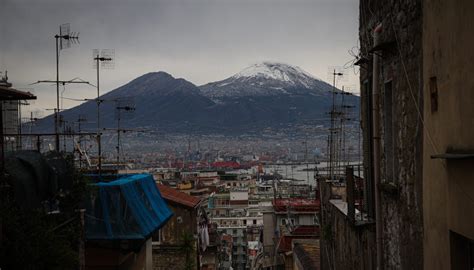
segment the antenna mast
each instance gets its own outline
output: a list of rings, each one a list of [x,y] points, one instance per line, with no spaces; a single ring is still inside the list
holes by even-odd
[[[59,83],[60,85],[59,76],[59,60],[60,50],[64,49],[69,48],[71,43],[79,43],[79,33],[74,32],[70,33],[70,23],[60,25],[60,30],[59,35],[55,35],[56,43],[56,87],[57,101],[55,115],[55,139],[56,151],[60,151],[59,130],[59,111],[60,107],[59,92]]]
[[[97,70],[97,129],[98,151],[98,164],[99,178],[101,177],[102,165],[102,157],[100,123],[100,102],[101,104],[100,95],[100,67],[105,68],[112,69],[115,63],[114,59],[115,54],[114,50],[108,49],[104,49],[100,51],[100,55],[98,49],[93,49],[93,59],[96,61],[94,66]]]
[[[116,112],[117,124],[117,147],[116,145],[117,153],[117,165],[121,164],[120,163],[120,133],[128,131],[127,129],[121,129],[120,122],[122,117],[121,112],[122,110],[124,113],[123,117],[129,117],[134,114],[133,113],[135,110],[133,99],[132,100],[128,99],[127,100],[123,99],[125,100],[117,100]]]

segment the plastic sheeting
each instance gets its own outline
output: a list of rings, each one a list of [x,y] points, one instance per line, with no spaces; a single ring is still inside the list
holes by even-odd
[[[132,240],[147,239],[157,230],[167,223],[173,214],[162,197],[151,175],[147,174],[137,174],[124,176],[112,182],[102,182],[91,184],[97,188],[91,193],[86,203],[86,238],[89,240]]]

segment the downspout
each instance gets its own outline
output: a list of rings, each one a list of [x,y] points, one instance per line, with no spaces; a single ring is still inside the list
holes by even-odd
[[[376,232],[376,250],[377,270],[381,270],[383,265],[382,260],[383,256],[382,251],[382,243],[383,239],[382,232],[381,204],[380,191],[380,124],[379,97],[380,93],[379,84],[379,56],[376,51],[373,54],[373,70],[372,74],[373,78],[372,85],[372,112],[373,118],[372,122],[373,128],[373,159],[374,173],[373,177],[375,186],[375,198]],[[382,22],[374,28],[374,47],[378,45],[381,31],[382,33]]]

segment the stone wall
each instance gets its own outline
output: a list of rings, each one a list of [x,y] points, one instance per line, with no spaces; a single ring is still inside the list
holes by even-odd
[[[359,33],[361,48],[361,54],[368,62],[362,65],[360,74],[361,90],[364,91],[364,83],[372,84],[372,58],[374,52],[381,56],[379,73],[381,138],[381,199],[383,230],[383,269],[422,269],[423,246],[422,199],[422,172],[423,128],[421,123],[423,103],[422,87],[421,10],[421,0],[382,0],[378,1],[360,0],[360,22]],[[366,104],[371,97],[370,91],[362,94],[361,116],[364,133],[369,129]],[[365,175],[371,175],[370,156],[370,137],[366,134],[363,138],[364,151]],[[382,22],[381,47],[373,52],[373,29]]]
[[[184,256],[180,250],[178,246],[163,246],[153,245],[153,270],[159,270],[180,269],[184,269],[185,263]]]
[[[320,254],[321,269],[342,270],[348,269],[361,270],[371,270],[375,269],[375,224],[371,221],[362,222],[357,220],[355,223],[350,222],[346,214],[330,202],[331,196],[331,183],[322,182],[320,186],[323,200],[321,236],[320,243]]]

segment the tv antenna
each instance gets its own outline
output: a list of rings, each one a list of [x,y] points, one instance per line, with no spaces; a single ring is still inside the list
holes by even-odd
[[[104,49],[100,50],[98,49],[94,49],[92,55],[96,65],[92,66],[97,69],[97,128],[98,150],[98,164],[99,178],[101,177],[102,161],[102,157],[100,125],[100,102],[101,104],[100,95],[100,68],[109,69],[113,69],[115,65],[115,51],[112,49]]]
[[[60,51],[64,49],[70,48],[71,44],[79,44],[79,32],[70,32],[70,25],[71,24],[68,23],[60,25],[59,34],[56,34],[54,37],[56,41],[56,80],[54,81],[51,80],[39,81],[36,83],[56,83],[56,109],[54,114],[55,124],[55,141],[56,151],[60,151],[59,128],[59,123],[60,101],[60,96],[59,85],[61,84],[65,85],[67,83],[89,83],[86,82],[60,81],[59,77],[59,61]]]
[[[336,66],[328,67],[328,77],[332,79],[333,83],[332,88],[332,103],[331,110],[330,114],[331,120],[329,139],[329,176],[331,181],[334,180],[334,173],[335,165],[339,163],[336,161],[337,149],[336,151],[337,143],[338,139],[337,138],[338,132],[336,128],[336,119],[343,113],[339,110],[336,110],[336,94],[341,91],[337,89],[337,82],[343,81],[345,76],[345,68]]]
[[[135,110],[135,104],[133,98],[132,99],[128,98],[127,99],[123,98],[125,99],[119,99],[116,101],[115,116],[115,117],[117,121],[117,147],[116,145],[117,153],[117,165],[121,164],[120,163],[120,144],[121,146],[120,136],[121,132],[133,131],[129,129],[122,129],[120,125],[122,119],[129,119],[133,118]]]

